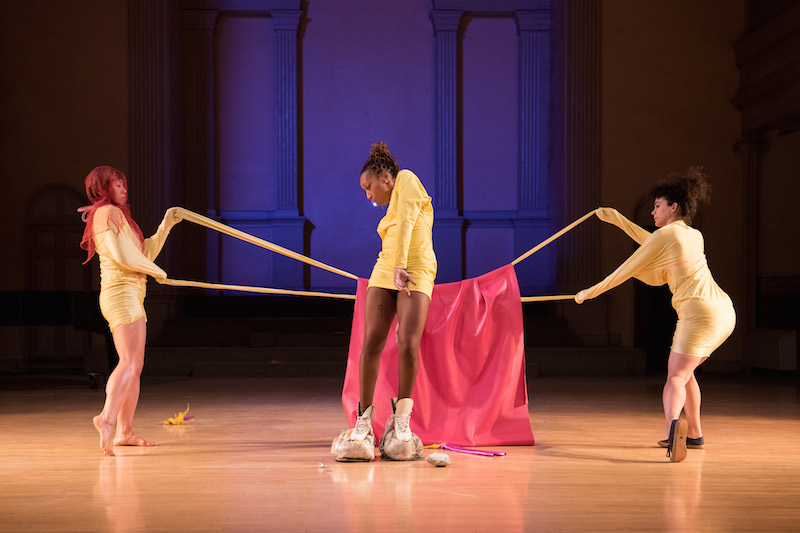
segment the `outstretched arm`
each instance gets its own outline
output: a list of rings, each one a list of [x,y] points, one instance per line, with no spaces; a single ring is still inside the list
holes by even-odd
[[[121,230],[127,223],[122,213],[118,208],[111,206],[104,206],[96,211],[93,225],[94,237],[98,254],[108,257],[125,269],[149,275],[159,281],[166,279],[166,272],[149,260],[138,245],[129,237],[129,233]]]
[[[615,209],[607,207],[600,207],[594,212],[599,219],[607,223],[612,224],[624,231],[630,237],[636,242],[641,245],[651,234],[651,233],[632,222]]]
[[[638,278],[652,285],[661,285],[667,282],[666,277],[659,268],[665,251],[670,244],[659,232],[655,232],[621,265],[601,282],[587,289],[580,291],[575,297],[575,301],[580,304],[587,299],[594,298],[634,277]]]
[[[146,256],[150,261],[154,261],[159,254],[173,226],[182,220],[179,214],[180,207],[172,207],[166,211],[165,215],[156,232],[152,236],[145,240]]]

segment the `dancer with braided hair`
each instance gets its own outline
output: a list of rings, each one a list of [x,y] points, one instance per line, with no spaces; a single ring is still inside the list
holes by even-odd
[[[657,228],[652,234],[631,222],[614,209],[600,208],[597,215],[606,222],[616,225],[641,245],[620,267],[601,282],[575,295],[576,303],[598,296],[633,277],[653,286],[668,284],[678,319],[668,360],[668,373],[662,396],[668,438],[658,443],[665,448],[671,462],[681,462],[686,456],[688,448],[703,448],[704,441],[700,420],[701,392],[694,372],[731,334],[735,325],[735,313],[730,297],[716,284],[707,264],[702,233],[689,226],[700,204],[709,201],[711,188],[702,169],[693,166],[683,175],[673,174],[650,190],[655,205],[651,213]],[[679,418],[683,409],[686,419]]]
[[[172,227],[181,220],[176,213],[176,207],[167,211],[157,231],[152,237],[145,240],[139,227],[131,217],[128,202],[126,175],[117,169],[109,166],[101,166],[92,170],[85,180],[86,193],[92,204],[81,209],[86,226],[80,246],[88,252],[87,263],[96,252],[100,260],[101,284],[99,299],[100,310],[108,322],[120,361],[108,378],[103,411],[92,420],[100,436],[100,447],[106,456],[114,456],[114,446],[156,446],[133,432],[133,420],[140,392],[140,375],[143,367],[146,335],[146,317],[143,305],[146,287],[146,274],[160,281],[166,280],[167,274],[153,262],[160,252]]]
[[[376,229],[382,240],[382,248],[372,272],[366,294],[364,320],[364,337],[359,366],[359,395],[358,416],[355,427],[349,431],[349,443],[336,440],[332,449],[338,460],[370,460],[374,458],[373,411],[373,396],[380,368],[380,359],[393,319],[397,316],[398,382],[397,400],[392,399],[392,412],[380,448],[391,460],[421,458],[421,441],[412,432],[409,425],[413,406],[412,393],[417,374],[419,348],[433,289],[437,263],[432,243],[433,209],[430,197],[415,174],[408,170],[401,170],[384,142],[372,144],[370,154],[361,171],[360,182],[368,200],[377,206],[388,206],[386,213]],[[353,442],[364,443],[362,455],[351,456],[336,447],[338,442],[346,448]]]

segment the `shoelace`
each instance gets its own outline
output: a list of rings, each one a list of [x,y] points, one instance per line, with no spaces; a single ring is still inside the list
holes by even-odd
[[[395,416],[395,431],[396,435],[399,434],[410,433],[409,425],[410,421],[410,417],[404,416]]]
[[[351,437],[354,436],[363,435],[361,440],[371,433],[371,424],[369,419],[365,417],[358,417],[354,430]]]

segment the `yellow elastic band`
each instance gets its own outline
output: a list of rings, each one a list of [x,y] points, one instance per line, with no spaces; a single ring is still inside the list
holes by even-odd
[[[535,296],[521,297],[521,300],[523,303],[532,302],[555,301],[560,300],[573,300],[576,295],[554,295],[550,296]]]
[[[352,279],[359,279],[356,275],[330,266],[293,251],[274,244],[208,218],[182,208],[178,208],[178,215],[183,219],[206,227],[258,246],[297,260],[323,269]]]
[[[514,266],[545,246],[574,228],[592,216],[596,214],[596,210],[591,211],[539,244],[535,246],[512,262]],[[537,302],[563,300],[567,300],[574,299],[575,295],[555,295],[553,296],[538,296],[522,297],[521,300],[523,303],[530,302]]]
[[[191,281],[182,280],[166,279],[162,284],[183,287],[191,287],[226,290],[233,290],[247,292],[305,296],[324,297],[354,300],[356,295],[291,290],[246,286],[221,284]]]
[[[561,230],[541,243],[532,248],[524,254],[514,260],[511,264],[515,265],[528,257],[551,242],[563,235],[595,214],[596,210],[593,210]]]
[[[183,219],[228,235],[297,260],[352,279],[359,279],[354,274],[335,268],[290,250],[253,236],[183,208],[178,208],[178,215]],[[166,285],[262,293],[336,298],[354,300],[356,295],[292,290],[210,283],[181,280],[166,279],[162,283]],[[514,260],[511,264],[515,265],[574,228],[597,213],[594,209]],[[535,296],[521,297],[521,303],[566,300],[574,299],[574,295],[555,295],[551,296]]]

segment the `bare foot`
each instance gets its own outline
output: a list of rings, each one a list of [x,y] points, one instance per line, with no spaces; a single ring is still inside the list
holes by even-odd
[[[117,435],[114,440],[114,445],[117,446],[157,446],[157,444],[153,442],[148,441],[134,434],[127,435]]]
[[[103,421],[100,415],[93,417],[93,424],[100,434],[100,447],[106,456],[114,456],[112,439],[113,431],[113,424],[109,424]]]

